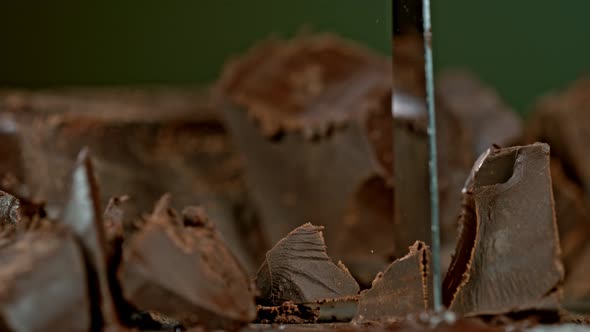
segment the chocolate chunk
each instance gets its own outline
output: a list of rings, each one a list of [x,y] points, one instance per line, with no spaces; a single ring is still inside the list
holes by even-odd
[[[91,331],[91,312],[88,290],[87,277],[82,253],[74,237],[69,231],[53,227],[49,230],[32,231],[25,234],[12,244],[0,250],[0,327],[1,331]]]
[[[256,218],[242,222],[241,215],[235,212],[239,209],[255,210],[248,206],[249,202],[241,176],[241,166],[219,117],[209,98],[209,92],[198,88],[80,88],[26,91],[22,90],[0,90],[0,112],[11,116],[19,130],[14,134],[20,143],[23,167],[15,167],[23,172],[23,179],[30,194],[19,194],[35,202],[46,201],[48,214],[55,219],[68,199],[69,170],[79,151],[86,146],[92,151],[97,179],[101,184],[101,201],[106,202],[112,197],[128,194],[130,198],[125,207],[128,223],[132,222],[144,212],[152,208],[152,204],[163,192],[171,192],[176,198],[177,208],[199,202],[206,206],[210,216],[216,220],[217,227],[239,258],[253,273],[258,265],[253,257],[263,258],[266,248],[259,249],[241,237],[244,233],[251,238],[260,238]],[[1,188],[11,193],[16,191]]]
[[[63,213],[62,222],[73,230],[81,243],[86,261],[90,280],[96,283],[95,287],[91,287],[93,301],[95,313],[94,318],[99,322],[92,322],[97,326],[119,326],[119,319],[111,289],[110,276],[107,245],[100,204],[98,190],[88,150],[84,149],[80,153],[72,175],[72,180],[70,198]]]
[[[258,313],[257,316],[256,323],[267,324],[303,324],[316,323],[318,320],[319,313],[302,304],[297,304],[290,302],[285,302],[279,306],[257,306]]]
[[[471,152],[473,160],[494,144],[501,146],[510,146],[521,141],[523,134],[522,122],[516,113],[505,104],[494,90],[487,86],[468,71],[445,71],[437,76],[437,95],[444,103],[448,111],[455,115],[461,126],[466,132],[472,145]]]
[[[430,292],[432,282],[429,269],[430,259],[430,249],[422,242],[418,241],[410,248],[410,252],[405,256],[395,261],[381,274],[373,281],[372,288],[362,293],[359,300],[358,309],[354,319],[355,322],[376,321],[385,321],[405,317],[409,314],[425,311],[432,307],[432,300]]]
[[[379,268],[386,266],[388,257],[392,255],[394,230],[391,212],[393,206],[391,119],[391,67],[387,59],[358,46],[332,36],[321,35],[297,38],[290,41],[276,41],[261,44],[227,66],[218,85],[218,93],[227,123],[235,143],[244,157],[245,177],[255,205],[259,209],[265,235],[269,243],[275,243],[303,222],[322,223],[331,230],[325,237],[334,258],[357,267],[363,264],[356,264],[377,255]],[[359,230],[381,229],[381,232],[371,234],[371,242],[351,246],[347,238],[354,238]],[[380,197],[377,205],[372,202],[374,197]],[[378,208],[369,217],[367,211]]]
[[[276,244],[266,255],[266,259],[258,271],[256,278],[256,285],[260,292],[260,302],[264,304],[279,305],[286,301],[291,301],[297,304],[314,302],[320,300],[344,297],[358,294],[359,286],[342,263],[336,265],[327,254],[322,232],[323,227],[307,223],[294,230]]]
[[[548,144],[536,144],[501,149],[491,148],[478,159],[464,189],[464,210],[460,220],[461,226],[459,242],[452,263],[443,283],[443,299],[446,307],[463,315],[501,314],[506,312],[539,309],[553,309],[558,305],[563,274],[554,210],[549,164],[549,148]]]
[[[204,324],[211,328],[230,328],[239,326],[254,320],[256,313],[254,298],[254,288],[248,276],[222,240],[214,228],[192,223],[185,224],[177,213],[169,207],[169,196],[165,196],[159,202],[151,215],[147,217],[145,224],[124,246],[123,261],[119,276],[125,298],[138,308],[162,314],[188,326],[199,324]]]

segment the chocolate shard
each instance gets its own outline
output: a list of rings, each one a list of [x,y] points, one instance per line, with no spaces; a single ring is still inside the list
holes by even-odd
[[[146,217],[146,223],[125,244],[123,254],[123,260],[119,273],[119,278],[125,298],[137,308],[166,316],[187,326],[202,324],[210,328],[235,328],[254,320],[256,313],[253,283],[222,240],[215,228],[192,222],[183,223],[181,218],[170,206],[170,195],[165,195],[156,205],[152,214]],[[184,220],[188,218],[191,214],[186,214]]]
[[[94,176],[92,164],[88,150],[84,149],[79,154],[78,159],[73,171],[70,196],[68,203],[65,207],[61,221],[72,229],[79,240],[83,250],[87,265],[90,280],[96,283],[96,288],[91,287],[93,301],[95,313],[93,318],[99,322],[92,322],[97,326],[119,326],[119,319],[116,306],[113,299],[108,259],[109,255],[102,218],[98,189]]]
[[[82,253],[73,235],[66,229],[53,227],[47,230],[27,232],[10,245],[3,247],[0,251],[0,308],[0,330],[7,331],[91,331],[91,312],[86,272]]]
[[[128,201],[129,197],[125,195],[126,196],[113,197],[110,199],[103,215],[105,233],[105,237],[109,243],[110,242],[117,241],[122,239],[124,234],[124,216],[125,212],[122,206]]]
[[[388,59],[359,46],[330,35],[301,36],[289,41],[279,40],[263,43],[227,65],[217,88],[218,97],[230,132],[244,159],[245,178],[254,203],[258,209],[268,243],[275,243],[303,222],[322,223],[331,230],[325,237],[334,258],[348,265],[354,275],[365,274],[364,270],[352,271],[368,259],[374,259],[378,269],[384,268],[393,252],[394,227],[391,212],[393,204],[392,162],[391,69]],[[356,241],[358,235],[371,241]],[[381,229],[380,233],[369,233],[370,229]]]
[[[501,149],[492,148],[482,155],[475,164],[464,188],[464,210],[460,218],[461,227],[459,240],[453,260],[443,283],[443,298],[445,306],[461,315],[501,314],[509,312],[542,309],[555,309],[559,304],[561,292],[560,288],[564,275],[556,226],[549,165],[549,145],[540,143]]]
[[[291,301],[297,304],[314,302],[322,300],[338,298],[355,295],[359,292],[359,286],[342,263],[336,265],[327,254],[322,232],[323,227],[307,223],[294,230],[276,244],[266,255],[266,259],[260,268],[256,276],[256,285],[260,292],[259,297],[260,303],[274,305],[279,305],[286,301]]]
[[[407,255],[395,261],[383,272],[376,277],[371,288],[360,295],[358,309],[353,321],[358,323],[372,321],[386,321],[405,317],[409,314],[422,312],[432,308],[431,288],[430,259],[430,251],[424,242],[418,241],[410,247]]]

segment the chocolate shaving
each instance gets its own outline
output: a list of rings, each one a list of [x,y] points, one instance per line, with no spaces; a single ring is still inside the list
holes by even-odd
[[[556,227],[549,164],[549,145],[537,143],[527,146],[488,150],[476,163],[464,189],[464,212],[461,217],[461,232],[456,252],[443,284],[443,299],[446,306],[462,315],[498,314],[515,311],[538,309],[555,309],[559,302],[563,273]]]
[[[307,223],[294,230],[276,244],[266,255],[266,259],[258,271],[256,278],[256,284],[260,292],[259,301],[264,304],[279,305],[286,301],[291,301],[297,304],[313,302],[326,299],[355,295],[359,290],[359,286],[341,262],[337,266],[327,254],[322,232],[323,227]]]
[[[395,261],[382,273],[376,277],[371,288],[361,294],[357,312],[354,319],[356,323],[371,321],[385,321],[404,317],[409,314],[420,312],[431,308],[432,304],[431,292],[429,290],[431,286],[431,277],[429,269],[430,259],[430,250],[423,242],[419,241],[410,247],[407,255]]]

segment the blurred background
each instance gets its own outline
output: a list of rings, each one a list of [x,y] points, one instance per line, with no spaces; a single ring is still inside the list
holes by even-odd
[[[389,33],[391,0],[322,0],[282,1],[262,0],[240,1],[215,0],[158,2],[154,1],[96,2],[89,3],[69,0],[48,3],[43,2],[31,5],[16,1],[3,3],[0,15],[0,85],[35,87],[88,84],[208,84],[214,80],[228,56],[242,52],[256,41],[271,35],[292,36],[306,27],[318,31],[333,31],[366,44],[382,52],[390,52],[386,37]],[[508,103],[521,113],[526,112],[533,99],[549,90],[558,88],[587,72],[590,55],[586,25],[590,3],[582,1],[555,2],[550,0],[520,1],[503,0],[482,2],[463,0],[433,1],[435,64],[437,71],[449,67],[465,67],[476,72],[481,79],[495,87]]]

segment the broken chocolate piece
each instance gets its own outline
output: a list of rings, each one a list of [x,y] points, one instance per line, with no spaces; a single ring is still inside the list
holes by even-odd
[[[86,146],[92,151],[96,175],[101,185],[101,202],[107,202],[110,198],[126,194],[132,195],[125,208],[127,222],[131,223],[152,207],[152,203],[164,192],[173,193],[178,208],[198,202],[202,202],[228,244],[253,274],[268,248],[259,248],[241,239],[244,233],[253,238],[260,238],[256,217],[243,222],[234,210],[245,207],[256,213],[255,209],[245,205],[250,204],[242,179],[241,164],[231,145],[225,129],[209,97],[209,92],[199,88],[91,88],[24,90],[0,90],[0,112],[12,117],[18,129],[16,133],[8,132],[20,141],[18,155],[22,155],[23,163],[15,169],[24,173],[15,174],[17,180],[22,181],[30,191],[23,193],[5,188],[0,189],[35,202],[47,201],[47,213],[56,220],[68,198],[69,169],[81,149]],[[0,161],[0,172],[9,163]],[[0,136],[3,123],[0,118]],[[258,262],[253,261],[253,256],[259,258]],[[126,230],[132,225],[125,225]]]
[[[547,144],[536,143],[531,145],[499,149],[490,149],[478,159],[464,188],[464,211],[461,217],[461,232],[455,255],[443,284],[443,299],[446,306],[461,315],[501,314],[506,312],[539,309],[556,309],[560,299],[560,288],[564,274],[560,256],[560,250],[555,219],[549,164],[549,148]]]
[[[416,313],[431,309],[432,305],[431,289],[431,275],[429,270],[430,258],[430,250],[423,242],[419,241],[409,248],[410,252],[405,256],[393,262],[383,273],[378,275],[370,289],[362,293],[359,300],[358,309],[354,319],[355,322],[378,321],[385,321],[404,317],[409,314]]]
[[[264,231],[269,243],[275,243],[303,222],[321,223],[330,229],[325,239],[334,258],[356,267],[362,265],[353,263],[374,256],[380,269],[386,265],[388,257],[392,255],[394,230],[391,212],[393,203],[391,117],[391,67],[386,58],[333,36],[322,35],[301,37],[288,41],[275,41],[262,44],[228,65],[218,85],[218,93],[227,123],[236,145],[244,157],[245,178],[255,206],[259,209]],[[381,229],[381,232],[372,234],[370,244],[361,242],[356,246],[349,246],[348,238],[354,238],[359,230]],[[370,209],[377,209],[368,218],[364,218]],[[372,205],[373,197],[379,197],[379,204]]]
[[[187,326],[203,324],[210,328],[228,328],[237,327],[254,320],[256,313],[254,298],[254,288],[249,278],[214,228],[191,223],[183,224],[179,216],[169,206],[169,196],[164,196],[158,203],[152,214],[146,218],[146,222],[124,246],[123,261],[119,274],[119,278],[125,298],[139,309],[156,312],[169,317]]]
[[[66,229],[53,227],[49,230],[33,231],[26,233],[11,245],[1,248],[0,257],[0,331],[91,331],[91,312],[87,289],[94,286],[88,284],[82,253],[73,235]]]
[[[260,292],[259,299],[262,304],[278,305],[286,301],[291,301],[297,304],[350,296],[358,293],[360,287],[341,262],[337,266],[327,254],[322,232],[323,227],[307,223],[294,230],[276,244],[266,255],[266,259],[258,271],[256,278],[256,285]]]
[[[70,227],[78,238],[82,247],[86,261],[90,280],[96,283],[96,287],[90,287],[95,311],[93,318],[100,321],[92,323],[96,326],[119,326],[119,319],[111,289],[108,257],[110,253],[108,252],[100,204],[98,190],[88,150],[84,149],[80,153],[72,175],[71,194],[63,214],[62,222]]]

